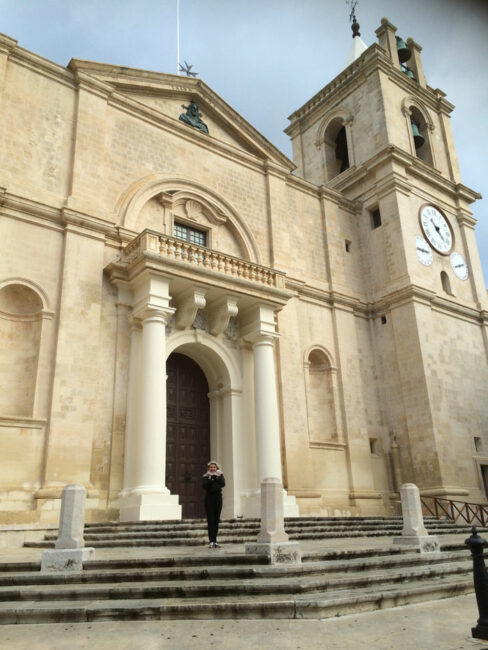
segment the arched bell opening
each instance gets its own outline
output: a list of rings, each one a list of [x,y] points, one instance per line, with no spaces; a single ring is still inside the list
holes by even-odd
[[[429,133],[429,127],[422,113],[416,107],[412,106],[410,108],[410,125],[413,141],[415,154],[420,159],[432,165],[433,165],[433,159]]]
[[[350,166],[350,156],[349,152],[346,126],[342,117],[337,117],[330,122],[325,131],[324,137],[326,172],[327,180],[331,180],[338,175],[347,170]]]

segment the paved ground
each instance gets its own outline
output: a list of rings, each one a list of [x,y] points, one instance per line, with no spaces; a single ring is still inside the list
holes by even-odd
[[[353,649],[358,650],[462,650],[488,647],[488,641],[472,640],[471,629],[476,623],[478,613],[474,594],[459,597],[325,620],[172,621],[121,622],[0,626],[0,650],[76,650],[84,648],[92,650],[191,650],[211,647],[216,650],[275,650]],[[97,549],[96,558],[150,556],[156,557],[175,554],[212,553],[234,553],[242,550],[242,546],[230,545],[219,551],[209,551],[196,547],[165,547],[150,549]],[[392,539],[377,538],[365,540],[323,540],[319,542],[302,542],[302,549],[369,547],[386,546]],[[36,549],[0,549],[0,561],[39,560],[41,551]],[[465,538],[465,536],[442,536],[441,541]]]

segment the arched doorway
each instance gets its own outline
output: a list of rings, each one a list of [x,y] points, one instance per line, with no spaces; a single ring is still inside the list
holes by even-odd
[[[167,430],[166,483],[171,493],[179,495],[183,518],[196,518],[205,516],[201,483],[201,477],[210,458],[210,426],[208,393],[209,389],[207,380],[200,366],[186,355],[173,353],[167,358]]]

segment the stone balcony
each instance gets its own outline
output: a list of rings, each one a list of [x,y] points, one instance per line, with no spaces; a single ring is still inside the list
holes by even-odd
[[[206,290],[208,298],[217,298],[224,292],[233,294],[244,307],[251,300],[259,299],[274,303],[277,307],[285,305],[291,295],[285,288],[285,273],[227,254],[146,229],[127,245],[118,259],[107,266],[105,270],[114,284],[133,283],[137,276],[145,270],[160,274],[169,280],[171,297],[177,298],[191,287],[196,285]]]

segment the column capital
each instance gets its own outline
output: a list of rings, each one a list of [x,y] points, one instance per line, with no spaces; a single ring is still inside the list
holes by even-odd
[[[275,332],[259,331],[254,333],[250,334],[245,337],[245,341],[251,343],[253,348],[259,345],[267,345],[274,346],[274,341],[281,336]]]
[[[141,321],[143,325],[147,322],[159,322],[165,325],[167,325],[175,311],[175,308],[155,306],[148,304],[150,305],[145,305],[141,308],[133,312],[133,318]]]

